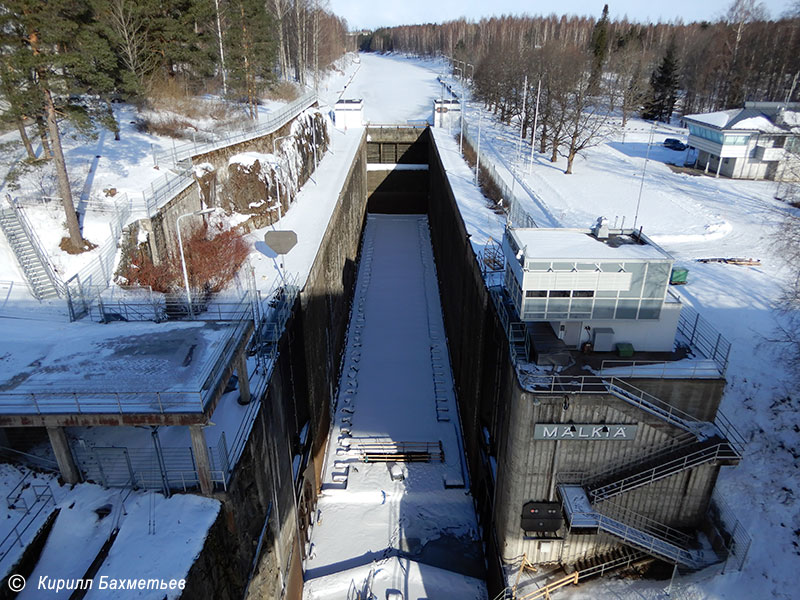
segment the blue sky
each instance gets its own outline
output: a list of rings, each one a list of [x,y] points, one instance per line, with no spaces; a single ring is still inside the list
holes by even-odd
[[[572,0],[560,0],[556,3],[550,1],[532,0],[329,0],[333,12],[347,19],[350,28],[375,28],[381,25],[394,25],[444,21],[458,18],[462,16],[475,20],[485,16],[508,14],[571,14],[597,16],[601,13],[604,1]],[[643,21],[670,21],[680,17],[686,22],[698,20],[714,20],[726,12],[731,0],[612,0],[608,2],[611,18],[617,18],[627,15],[630,20]],[[793,0],[763,0],[771,16],[778,16],[788,8]]]

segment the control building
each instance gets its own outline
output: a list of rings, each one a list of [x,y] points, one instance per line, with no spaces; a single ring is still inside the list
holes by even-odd
[[[487,452],[494,460],[494,534],[503,562],[512,564],[524,555],[529,563],[581,568],[587,561],[612,566],[647,556],[693,570],[721,561],[732,548],[722,545],[707,516],[718,474],[723,466],[737,464],[743,452],[742,439],[719,410],[729,349],[727,341],[668,288],[674,259],[637,230],[611,229],[602,217],[592,230],[507,228],[503,242],[505,268],[503,285],[491,288],[491,295],[506,334],[516,381],[506,381],[491,425],[486,429]],[[701,544],[700,530],[713,544]]]

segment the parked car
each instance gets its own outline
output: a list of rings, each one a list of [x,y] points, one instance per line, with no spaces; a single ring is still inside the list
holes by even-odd
[[[687,145],[682,142],[678,139],[674,138],[668,138],[664,140],[663,144],[666,148],[677,151],[682,151],[686,149]]]

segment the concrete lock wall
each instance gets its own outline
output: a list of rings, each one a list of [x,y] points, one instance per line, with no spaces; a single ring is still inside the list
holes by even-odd
[[[366,213],[366,157],[362,138],[362,146],[350,168],[346,182],[328,226],[305,287],[301,293],[301,334],[305,343],[305,360],[307,367],[308,400],[314,443],[313,451],[316,479],[319,483],[324,456],[324,450],[330,423],[330,408],[338,382],[340,363],[357,271],[357,261]]]
[[[302,556],[308,515],[313,509],[330,418],[329,405],[338,381],[341,355],[355,280],[355,269],[366,208],[366,161],[363,143],[351,168],[308,278],[280,341],[278,360],[242,456],[231,478],[227,492],[215,495],[223,502],[222,511],[188,577],[185,598],[212,599],[241,598],[254,557],[258,538],[269,509],[271,514],[256,573],[250,585],[249,597],[300,599],[302,594]],[[309,467],[305,469],[298,487],[303,497],[295,504],[291,459],[294,453],[309,456]],[[299,446],[300,432],[307,423],[309,427],[307,447]]]

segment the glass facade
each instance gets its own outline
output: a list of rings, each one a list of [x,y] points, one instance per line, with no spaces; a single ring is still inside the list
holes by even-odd
[[[721,145],[747,145],[750,140],[750,135],[746,134],[723,134],[721,131],[702,126],[694,123],[688,123],[690,134],[701,138],[706,139]]]
[[[507,266],[505,275],[506,289],[520,311],[521,319],[528,321],[610,319],[643,320],[659,319],[671,270],[671,262],[643,261],[604,262],[598,263],[556,261],[546,262],[539,259],[535,261],[526,261],[527,272],[568,273],[590,272],[595,273],[627,273],[630,277],[630,286],[622,290],[592,289],[586,285],[577,285],[570,289],[525,289],[524,293],[511,269]]]

